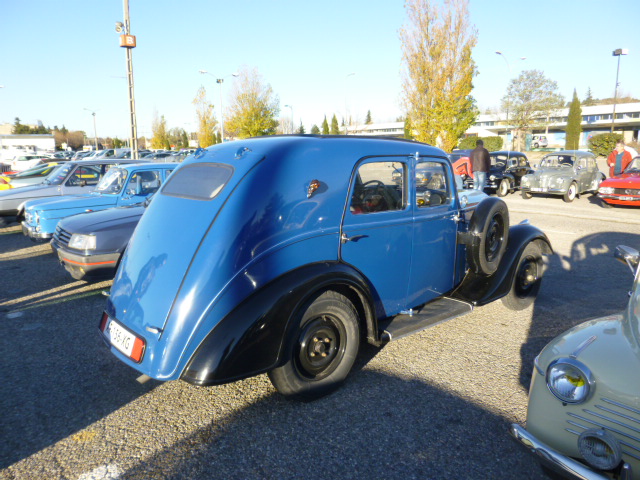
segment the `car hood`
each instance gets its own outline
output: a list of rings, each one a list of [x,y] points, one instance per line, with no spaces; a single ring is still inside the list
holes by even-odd
[[[551,177],[570,176],[574,176],[574,172],[573,169],[565,167],[550,167],[544,168],[539,169],[534,172],[533,176],[538,177]]]
[[[110,230],[126,223],[137,223],[144,213],[146,209],[142,206],[134,205],[135,206],[117,207],[95,212],[83,213],[71,216],[64,219],[59,223],[59,227],[70,233],[86,234],[97,233]]]
[[[41,184],[31,185],[21,187],[18,189],[7,190],[0,192],[0,202],[4,199],[26,199],[38,197],[40,196],[55,195],[59,193],[59,186],[55,185]]]
[[[600,184],[601,187],[627,188],[631,187],[640,188],[640,172],[634,172],[632,173],[624,174],[611,178],[607,179]]]
[[[83,210],[95,208],[102,208],[115,205],[118,197],[113,195],[103,195],[86,194],[82,195],[65,196],[57,199],[49,199],[35,200],[31,201],[27,204],[27,208],[44,212],[50,212],[59,211],[62,213],[71,210]]]

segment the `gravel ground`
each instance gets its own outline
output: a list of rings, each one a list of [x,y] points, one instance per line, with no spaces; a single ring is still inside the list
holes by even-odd
[[[363,347],[355,370],[341,390],[311,404],[288,401],[279,396],[264,375],[218,387],[200,388],[179,382],[137,384],[137,373],[115,360],[101,340],[96,327],[110,282],[90,284],[73,280],[56,261],[47,245],[28,242],[16,227],[0,228],[0,349],[2,353],[0,395],[0,479],[268,479],[301,478],[442,479],[544,478],[535,462],[508,437],[508,424],[525,421],[528,385],[534,356],[553,336],[584,320],[622,310],[632,279],[626,267],[612,259],[613,248],[621,243],[640,248],[640,216],[637,209],[602,209],[586,196],[569,205],[556,198],[521,199],[517,194],[507,196],[512,224],[526,218],[547,232],[555,249],[537,303],[523,312],[510,312],[499,302],[476,309],[471,313],[381,348]]]

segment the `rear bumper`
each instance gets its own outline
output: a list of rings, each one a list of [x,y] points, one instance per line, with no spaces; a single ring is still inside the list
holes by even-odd
[[[73,278],[80,280],[88,280],[112,278],[115,274],[118,263],[121,256],[120,252],[92,255],[83,255],[71,252],[53,241],[51,244],[53,250],[58,256],[60,262]]]
[[[524,428],[517,424],[512,424],[509,431],[512,437],[521,445],[531,452],[542,465],[562,476],[571,480],[611,480],[609,477],[596,471],[582,463],[564,455],[545,444],[541,442]]]

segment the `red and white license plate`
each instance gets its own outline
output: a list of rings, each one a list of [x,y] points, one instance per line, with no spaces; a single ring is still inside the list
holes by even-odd
[[[140,363],[144,350],[145,342],[140,338],[126,329],[113,319],[108,318],[104,330],[105,335],[109,341],[109,343],[121,352],[135,361]]]

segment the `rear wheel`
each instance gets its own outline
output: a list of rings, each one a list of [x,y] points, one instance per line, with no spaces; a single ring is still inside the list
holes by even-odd
[[[572,182],[563,197],[564,202],[569,203],[573,202],[577,195],[577,184],[574,182]]]
[[[497,194],[499,197],[503,197],[507,195],[509,193],[510,189],[510,184],[509,180],[505,179],[503,179],[500,183],[497,189]]]
[[[268,375],[275,388],[284,396],[306,400],[312,400],[328,394],[338,388],[348,375],[355,361],[359,349],[360,335],[358,315],[353,305],[345,296],[333,291],[326,291],[313,299],[302,307],[296,318],[297,328],[285,350],[287,361],[283,366],[273,369]]]
[[[519,259],[515,274],[510,291],[502,300],[503,304],[508,308],[512,310],[523,310],[533,303],[537,295],[541,285],[543,270],[543,263],[541,249],[536,243],[530,242],[525,248]]]

